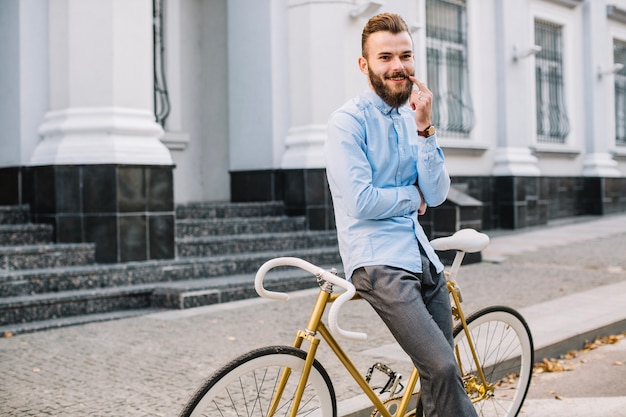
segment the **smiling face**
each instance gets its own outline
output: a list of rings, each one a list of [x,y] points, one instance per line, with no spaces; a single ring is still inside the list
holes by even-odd
[[[414,60],[412,40],[408,32],[393,33],[388,31],[379,31],[369,35],[364,46],[364,56],[359,58],[359,66],[361,71],[369,77],[369,83],[372,89],[389,105],[396,108],[405,104],[410,96],[412,89],[412,83],[408,77],[414,75]]]

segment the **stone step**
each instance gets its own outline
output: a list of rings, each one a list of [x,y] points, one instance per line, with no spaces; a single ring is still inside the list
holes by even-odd
[[[152,295],[152,307],[175,309],[184,309],[219,303],[227,302],[256,297],[257,295],[254,285],[254,273],[212,278],[159,284]],[[296,268],[288,268],[280,270],[276,268],[268,273],[265,279],[265,287],[273,291],[288,292],[317,287],[316,278],[309,273]],[[328,270],[335,267],[341,275],[341,264],[335,264],[321,267]]]
[[[283,204],[279,202],[257,203],[194,203],[176,206],[178,259],[108,264],[94,264],[93,244],[52,244],[53,230],[50,225],[30,224],[28,207],[6,207],[1,211],[0,238],[0,330],[16,333],[123,317],[166,308],[183,308],[224,302],[257,296],[253,281],[254,272],[267,260],[279,256],[296,256],[318,265],[341,265],[335,232],[307,231],[305,217],[285,217]],[[315,280],[289,272],[268,281],[270,288],[282,291],[296,290],[315,286]]]
[[[188,203],[176,206],[176,215],[177,219],[203,219],[226,218],[240,217],[279,216],[284,215],[284,203],[273,201],[271,202],[259,202],[241,203],[219,202],[208,202]]]
[[[27,245],[0,247],[0,268],[7,270],[16,270],[46,268],[93,264],[95,261],[95,244],[89,243],[83,243],[79,244],[51,244]]]
[[[33,244],[50,243],[52,242],[53,228],[51,225],[41,224],[28,224],[4,225],[0,225],[0,246],[35,245]]]
[[[176,230],[177,238],[184,239],[182,238],[209,236],[217,236],[261,233],[278,232],[301,231],[305,230],[306,226],[306,217],[301,217],[276,216],[272,217],[227,218],[217,219],[180,219],[176,221]]]
[[[39,330],[45,327],[45,322],[49,321],[51,326],[59,327],[61,319],[73,324],[72,317],[80,317],[79,323],[88,322],[89,316],[98,317],[104,314],[127,311],[151,311],[156,309],[171,308],[183,309],[250,298],[258,296],[254,288],[254,275],[261,262],[249,273],[220,276],[175,282],[154,282],[132,285],[53,292],[0,298],[0,329],[13,333],[26,332],[24,323],[38,323],[35,327]],[[272,290],[286,292],[316,287],[316,279],[310,274],[294,268],[284,269],[273,271],[267,276],[266,287]],[[318,262],[336,258],[337,254],[323,253],[318,251],[317,256],[303,257],[304,253],[296,254],[320,265],[326,265]],[[341,266],[333,260],[328,265]]]
[[[176,242],[178,257],[201,257],[225,254],[237,254],[249,252],[274,251],[281,251],[303,249],[317,247],[337,246],[336,232],[332,231],[303,231],[299,232],[254,234],[232,236],[216,236],[182,239]]]
[[[19,224],[28,223],[30,220],[30,207],[27,205],[14,205],[12,206],[0,206],[0,225],[13,224]]]
[[[150,299],[153,287],[145,285],[137,285],[136,286],[105,288],[49,293],[24,296],[0,298],[0,326],[47,320],[54,320],[62,318],[127,310],[133,310],[150,308]]]
[[[147,284],[178,281],[255,272],[266,260],[279,256],[297,256],[319,265],[338,264],[340,260],[337,247],[325,247],[296,250],[291,248],[287,250],[194,258],[181,258],[173,260],[136,262],[123,264],[99,264],[69,267],[47,268],[33,270],[11,271],[0,271],[0,297],[8,297],[55,292]]]

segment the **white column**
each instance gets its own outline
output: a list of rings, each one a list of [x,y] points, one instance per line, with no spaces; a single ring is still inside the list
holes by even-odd
[[[496,176],[539,176],[538,160],[531,152],[530,147],[536,134],[534,130],[535,111],[532,105],[531,97],[528,93],[528,86],[533,85],[534,57],[529,53],[534,45],[534,38],[529,21],[530,17],[529,2],[525,0],[496,0],[496,31],[497,89],[497,101],[499,112],[497,122],[497,131],[498,137],[492,174]]]
[[[365,20],[358,18],[350,18],[350,11],[357,7],[349,2],[316,0],[308,1],[289,1],[288,16],[289,99],[290,107],[289,129],[285,141],[285,150],[280,168],[324,168],[323,144],[326,138],[327,121],[331,113],[345,102],[347,97],[354,95],[366,86],[366,79],[358,70],[357,59],[360,54],[360,36]]]
[[[0,61],[2,65],[0,72],[0,127],[3,137],[0,141],[0,167],[27,165],[38,141],[37,129],[48,107],[48,0],[33,0],[29,1],[8,0],[0,2]]]
[[[604,1],[586,1],[583,5],[583,17],[584,43],[583,47],[585,83],[585,131],[585,144],[586,154],[583,161],[583,176],[590,177],[617,177],[621,176],[618,165],[609,152],[615,145],[614,100],[614,77],[610,70],[613,66],[612,40],[607,23],[607,7]]]
[[[114,164],[171,165],[172,159],[168,150],[159,140],[163,133],[161,127],[154,122],[153,110],[152,33],[152,0],[59,0],[49,2],[50,78],[50,97],[49,110],[39,130],[42,140],[31,156],[31,165]]]

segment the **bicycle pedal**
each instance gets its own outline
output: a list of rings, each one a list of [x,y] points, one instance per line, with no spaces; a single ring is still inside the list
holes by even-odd
[[[390,392],[390,395],[395,395],[402,391],[405,387],[400,383],[401,375],[394,371],[388,366],[382,363],[378,362],[369,368],[365,378],[367,383],[370,383],[372,375],[374,370],[377,370],[385,374],[388,378],[387,382],[383,386],[380,390],[380,394],[387,392]]]

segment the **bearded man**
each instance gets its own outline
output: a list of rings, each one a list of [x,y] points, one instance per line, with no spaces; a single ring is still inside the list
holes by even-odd
[[[417,219],[430,206],[436,206],[444,202],[449,190],[450,180],[431,120],[432,92],[413,76],[415,67],[412,36],[404,20],[396,14],[383,13],[370,19],[362,31],[362,56],[358,58],[359,69],[369,78],[369,89],[345,104],[330,116],[325,151],[327,175],[333,200],[340,252],[346,277],[352,281],[360,295],[368,301],[389,328],[394,337],[419,370],[424,412],[427,417],[454,417],[477,416],[474,408],[465,391],[454,357],[451,307],[441,263]]]

